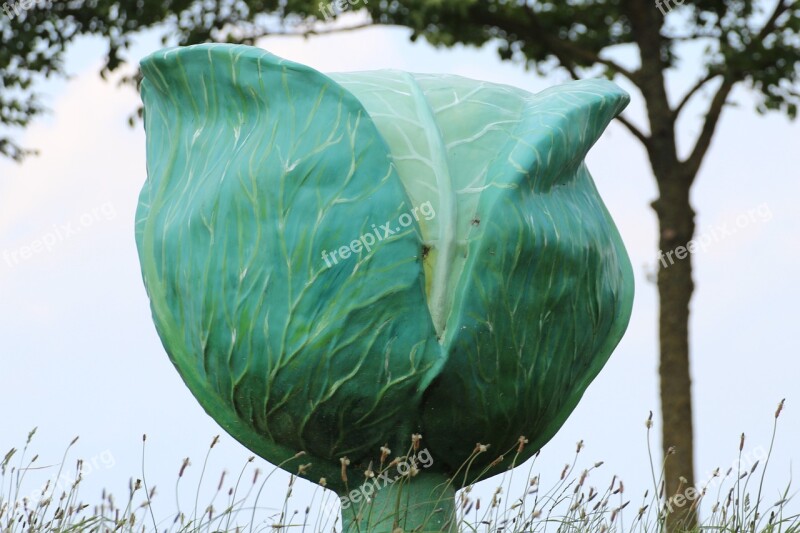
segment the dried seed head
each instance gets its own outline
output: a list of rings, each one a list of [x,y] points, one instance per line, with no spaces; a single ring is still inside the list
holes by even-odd
[[[341,469],[341,477],[344,482],[347,482],[347,476],[346,471],[347,467],[350,463],[350,461],[346,456],[341,458],[340,457]]]
[[[312,465],[312,463],[307,463],[298,466],[298,475],[302,475],[303,476],[307,475],[308,471]]]
[[[785,401],[785,398],[780,401],[780,402],[775,413],[775,419],[777,419],[783,409]]]
[[[383,463],[388,457],[391,453],[391,449],[388,448],[388,443],[380,448],[381,454],[380,462]]]
[[[743,450],[745,439],[745,435],[746,434],[742,433],[740,439],[739,451],[741,452]]]
[[[183,476],[184,473],[186,468],[191,465],[190,461],[188,457],[185,457],[183,461],[181,467],[179,471],[179,478]]]
[[[525,444],[529,442],[527,438],[524,436],[520,436],[518,440],[518,444],[517,453],[521,453],[523,449]]]
[[[212,440],[210,447],[211,448],[213,448],[219,441],[219,435],[216,435]]]
[[[420,446],[419,443],[422,438],[422,434],[412,434],[412,446],[414,451],[418,451]]]
[[[476,446],[472,453],[483,453],[487,451],[489,446],[490,445],[485,445],[480,443],[476,443]]]
[[[320,486],[325,487],[327,486],[327,481],[325,477],[321,477],[318,483]]]
[[[651,411],[650,410],[648,418],[645,424],[647,429],[648,429],[652,428],[653,424],[653,420],[652,422],[653,416],[653,412]]]

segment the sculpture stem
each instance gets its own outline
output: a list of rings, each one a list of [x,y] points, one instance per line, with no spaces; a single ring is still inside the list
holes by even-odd
[[[375,478],[346,493],[339,494],[343,504],[343,533],[393,533],[398,529],[404,533],[458,532],[455,521],[455,489],[446,476],[430,472],[422,472],[410,479],[403,477],[392,482],[390,478]],[[370,502],[365,502],[365,494],[371,498]]]

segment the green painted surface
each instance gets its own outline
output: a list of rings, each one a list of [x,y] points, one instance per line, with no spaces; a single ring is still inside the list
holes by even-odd
[[[524,435],[531,441],[521,459],[529,457],[557,432],[618,343],[628,323],[633,297],[633,275],[623,244],[582,160],[591,146],[628,101],[628,95],[608,81],[578,81],[534,94],[510,87],[456,77],[384,71],[326,75],[249,46],[201,45],[158,52],[142,61],[148,174],[137,213],[136,240],[156,327],[169,356],[189,388],[210,415],[234,437],[274,464],[304,449],[313,465],[306,477],[314,481],[326,476],[329,486],[342,492],[339,457],[347,456],[358,480],[383,443],[405,450],[411,434],[419,432],[434,461],[429,472],[448,476],[471,454],[476,442],[491,443],[499,453]]]

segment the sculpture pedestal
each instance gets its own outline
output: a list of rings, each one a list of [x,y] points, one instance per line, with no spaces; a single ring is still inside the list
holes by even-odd
[[[399,532],[408,533],[457,532],[455,513],[455,503],[456,489],[446,476],[431,472],[422,472],[409,480],[405,478],[384,485],[385,481],[377,479],[361,485],[347,494],[339,494],[340,498],[350,498],[350,506],[342,509],[343,521],[343,533],[390,533]],[[364,504],[364,494],[370,494],[371,502]],[[358,499],[358,503],[353,503],[354,499]]]

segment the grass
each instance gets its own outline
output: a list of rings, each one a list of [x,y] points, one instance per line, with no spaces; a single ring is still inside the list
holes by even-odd
[[[219,438],[211,439],[196,487],[183,487],[182,482],[191,463],[187,457],[178,469],[174,490],[174,503],[168,503],[147,484],[145,473],[146,435],[142,441],[142,474],[130,480],[126,498],[118,500],[104,490],[96,504],[83,503],[80,493],[85,463],[77,459],[74,470],[66,471],[69,453],[78,439],[74,438],[65,451],[55,476],[32,493],[26,487],[28,475],[39,468],[37,455],[27,458],[36,432],[34,428],[21,449],[11,449],[0,461],[0,533],[139,532],[195,533],[283,531],[323,533],[342,532],[337,495],[318,486],[310,499],[297,512],[292,495],[296,476],[292,475],[279,501],[268,497],[271,508],[264,505],[265,494],[275,491],[273,475],[280,468],[296,471],[306,468],[302,452],[265,474],[253,466],[254,457],[250,457],[233,478],[223,471],[215,486],[206,474],[209,458]],[[581,468],[583,443],[579,441],[572,458],[555,481],[546,488],[541,477],[534,473],[540,453],[529,463],[524,492],[511,495],[512,481],[521,474],[519,467],[493,479],[498,484],[489,499],[480,500],[471,483],[458,493],[454,512],[450,519],[463,533],[576,532],[665,533],[668,509],[694,506],[703,516],[699,527],[691,532],[772,533],[800,533],[800,516],[787,510],[791,499],[789,484],[778,502],[767,501],[762,491],[777,432],[778,419],[783,406],[782,401],[775,414],[769,449],[753,462],[744,452],[745,440],[742,434],[737,462],[724,472],[719,469],[700,485],[682,489],[685,499],[664,500],[664,463],[656,464],[651,448],[652,413],[646,423],[652,487],[639,498],[627,498],[622,480],[614,476],[598,489],[589,481],[598,476],[602,462]],[[414,488],[416,468],[392,486],[397,494],[396,505],[388,510],[363,501],[346,511],[360,518],[350,530],[369,532],[377,520],[386,520],[386,512],[395,514],[397,530],[403,532],[403,494]],[[480,477],[481,472],[470,472],[476,456],[490,451],[480,444],[456,475],[467,481]],[[411,454],[389,460],[386,448],[381,449],[381,462],[373,475],[379,475]],[[500,456],[519,456],[528,441],[523,437]],[[212,494],[211,499],[201,504],[201,494]],[[156,518],[162,514],[166,505],[169,518]],[[419,446],[419,436],[414,435],[413,446]],[[188,490],[189,506],[182,507]]]

